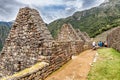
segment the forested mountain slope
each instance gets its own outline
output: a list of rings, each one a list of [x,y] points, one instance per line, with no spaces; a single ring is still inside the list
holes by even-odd
[[[48,23],[48,27],[54,37],[56,37],[56,36],[59,31],[59,30],[64,23],[68,23],[72,24],[75,29],[81,29],[79,30],[87,32],[90,36],[90,37],[94,37],[99,34],[114,27],[118,27],[116,26],[120,25],[120,0],[109,0],[109,2],[104,3],[97,7],[95,7],[91,9],[83,11],[80,11],[75,13],[71,16],[63,19],[59,19],[49,24]]]

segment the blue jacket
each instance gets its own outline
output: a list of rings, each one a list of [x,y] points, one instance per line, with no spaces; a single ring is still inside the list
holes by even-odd
[[[98,44],[98,46],[102,47],[103,46],[103,42],[100,41]]]

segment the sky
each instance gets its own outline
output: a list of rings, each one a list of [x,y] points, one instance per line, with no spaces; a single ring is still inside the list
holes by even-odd
[[[44,21],[44,22],[49,23],[57,19],[61,18],[65,18],[69,16],[70,16],[77,11],[80,11],[92,8],[93,7],[99,6],[100,4],[104,2],[104,0],[0,0],[0,21],[10,21],[15,20],[16,17],[19,10],[19,8],[26,7],[26,6],[29,7],[37,9],[39,12]]]

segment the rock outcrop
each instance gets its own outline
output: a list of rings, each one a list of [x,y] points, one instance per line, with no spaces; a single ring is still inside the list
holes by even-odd
[[[108,34],[107,38],[107,42],[108,46],[113,48],[119,51],[120,51],[120,27],[116,27],[118,28],[114,28],[114,30],[113,30]]]

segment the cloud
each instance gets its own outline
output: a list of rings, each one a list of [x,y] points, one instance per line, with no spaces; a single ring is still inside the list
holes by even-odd
[[[7,20],[5,21],[15,19],[15,15],[17,14],[19,7],[19,6],[23,6],[25,4],[18,3],[18,2],[14,0],[8,1],[10,0],[0,0],[0,20]]]
[[[40,13],[43,19],[46,23],[51,23],[49,22],[56,20],[54,19],[64,18],[69,16],[73,14],[74,12],[79,11],[86,9],[88,9],[92,7],[98,6],[99,5],[103,2],[105,1],[103,0],[0,0],[0,20],[8,21],[13,20],[14,20],[18,12],[19,8],[27,6],[37,9]]]
[[[37,6],[41,7],[55,5],[63,5],[64,4],[62,0],[16,0],[17,2],[28,5],[32,7],[34,7],[34,5]]]
[[[80,10],[90,9],[90,8],[98,6],[106,0],[83,0],[83,2],[82,9]]]

